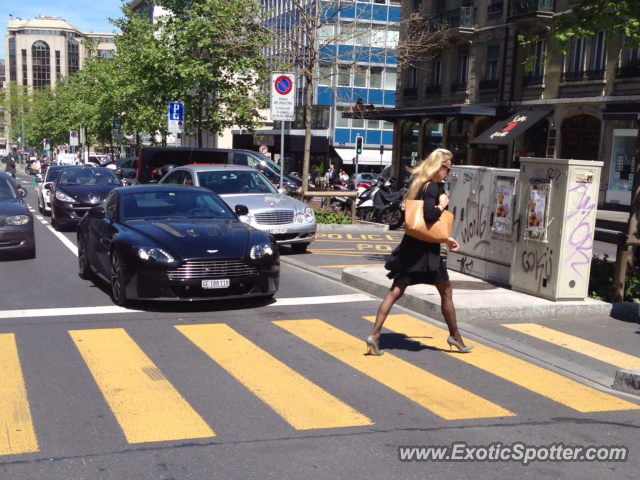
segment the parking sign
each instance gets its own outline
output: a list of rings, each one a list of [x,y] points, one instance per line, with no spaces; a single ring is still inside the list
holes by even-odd
[[[168,117],[168,131],[171,133],[184,133],[184,102],[169,102]]]
[[[283,72],[272,72],[271,105],[271,119],[283,121],[295,121],[295,74]]]

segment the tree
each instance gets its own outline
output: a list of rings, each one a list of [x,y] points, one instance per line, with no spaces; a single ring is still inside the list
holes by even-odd
[[[22,136],[22,123],[26,112],[31,108],[32,96],[29,94],[28,87],[20,85],[13,81],[5,85],[5,88],[0,89],[0,111],[4,118],[9,117],[10,138],[12,143],[17,143],[18,138]],[[25,139],[21,137],[21,145],[28,145]]]

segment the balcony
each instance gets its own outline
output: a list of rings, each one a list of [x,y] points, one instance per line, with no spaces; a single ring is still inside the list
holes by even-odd
[[[576,71],[564,72],[562,76],[562,83],[573,82],[586,82],[591,81],[604,80],[605,74],[605,69],[600,69],[598,70]]]
[[[467,86],[467,82],[462,82],[464,83],[452,83],[451,86],[451,93],[465,92],[466,93]]]
[[[418,89],[414,87],[412,88],[405,88],[403,91],[403,96],[404,98],[413,97],[417,97],[417,93]]]
[[[447,31],[447,34],[451,36],[456,33],[451,30],[455,30],[460,33],[473,33],[474,27],[474,18],[475,12],[473,7],[462,7],[438,13],[427,18],[428,31],[432,33],[442,31]]]
[[[640,77],[640,64],[636,62],[631,62],[617,68],[616,73],[616,78],[622,79],[635,78]]]
[[[554,6],[554,0],[510,0],[508,18],[513,20],[516,16],[519,19],[553,18]]]
[[[522,78],[522,85],[526,87],[529,86],[539,86],[543,84],[544,75],[527,75]]]
[[[490,80],[481,80],[479,83],[479,90],[497,90],[499,86],[499,80],[497,79],[494,79]]]
[[[427,85],[425,94],[428,95],[441,95],[441,85]]]

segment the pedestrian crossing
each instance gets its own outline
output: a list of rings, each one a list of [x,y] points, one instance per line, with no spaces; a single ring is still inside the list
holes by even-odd
[[[342,399],[351,387],[337,376],[317,376],[300,369],[289,357],[279,358],[279,352],[267,351],[259,335],[251,340],[226,323],[176,324],[174,334],[186,339],[162,354],[176,363],[190,343],[203,353],[202,360],[212,362],[230,375],[230,381],[237,381],[243,391],[257,399],[282,418],[291,429],[303,431],[336,428],[365,428],[381,421],[354,395]],[[64,351],[65,355],[80,355],[85,371],[77,375],[87,375],[92,378],[113,416],[109,422],[120,429],[127,443],[133,444],[216,437],[217,427],[209,412],[197,411],[167,377],[125,328],[100,328],[67,331],[77,352]],[[472,391],[474,383],[439,376],[411,362],[413,354],[392,354],[388,351],[381,357],[365,355],[366,348],[363,340],[321,319],[278,319],[265,325],[273,335],[286,335],[284,345],[293,349],[300,343],[311,346],[318,354],[328,357],[313,368],[350,369],[372,382],[373,389],[385,389],[384,395],[397,395],[408,400],[424,413],[426,421],[433,421],[438,417],[446,421],[524,416],[529,414],[529,402],[511,402],[509,408]],[[640,409],[637,404],[568,378],[529,362],[474,341],[475,349],[469,354],[437,353],[446,342],[447,330],[408,315],[390,315],[384,327],[430,347],[429,351],[441,356],[448,369],[464,362],[478,369],[478,375],[494,375],[516,386],[510,392],[514,397],[524,394],[547,398],[579,413]],[[0,341],[0,455],[15,455],[39,451],[37,433],[47,427],[33,418],[30,405],[34,400],[25,384],[16,334],[1,333]],[[202,382],[195,377],[191,383],[215,390],[215,381]],[[383,418],[388,416],[389,405],[375,410]],[[82,389],[69,394],[83,396]],[[375,317],[363,317],[372,322]]]

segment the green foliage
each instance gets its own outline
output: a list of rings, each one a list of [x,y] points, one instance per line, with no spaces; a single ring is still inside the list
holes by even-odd
[[[323,208],[322,209],[318,209],[312,206],[316,216],[316,220],[318,224],[351,224],[351,216],[350,212],[333,212]]]
[[[615,290],[614,275],[614,270],[615,266],[613,262],[608,261],[608,256],[606,255],[602,258],[593,255],[591,266],[588,291],[590,297],[598,300],[610,301]],[[626,301],[632,301],[636,302],[640,301],[640,267],[630,267],[627,270],[624,296]]]

